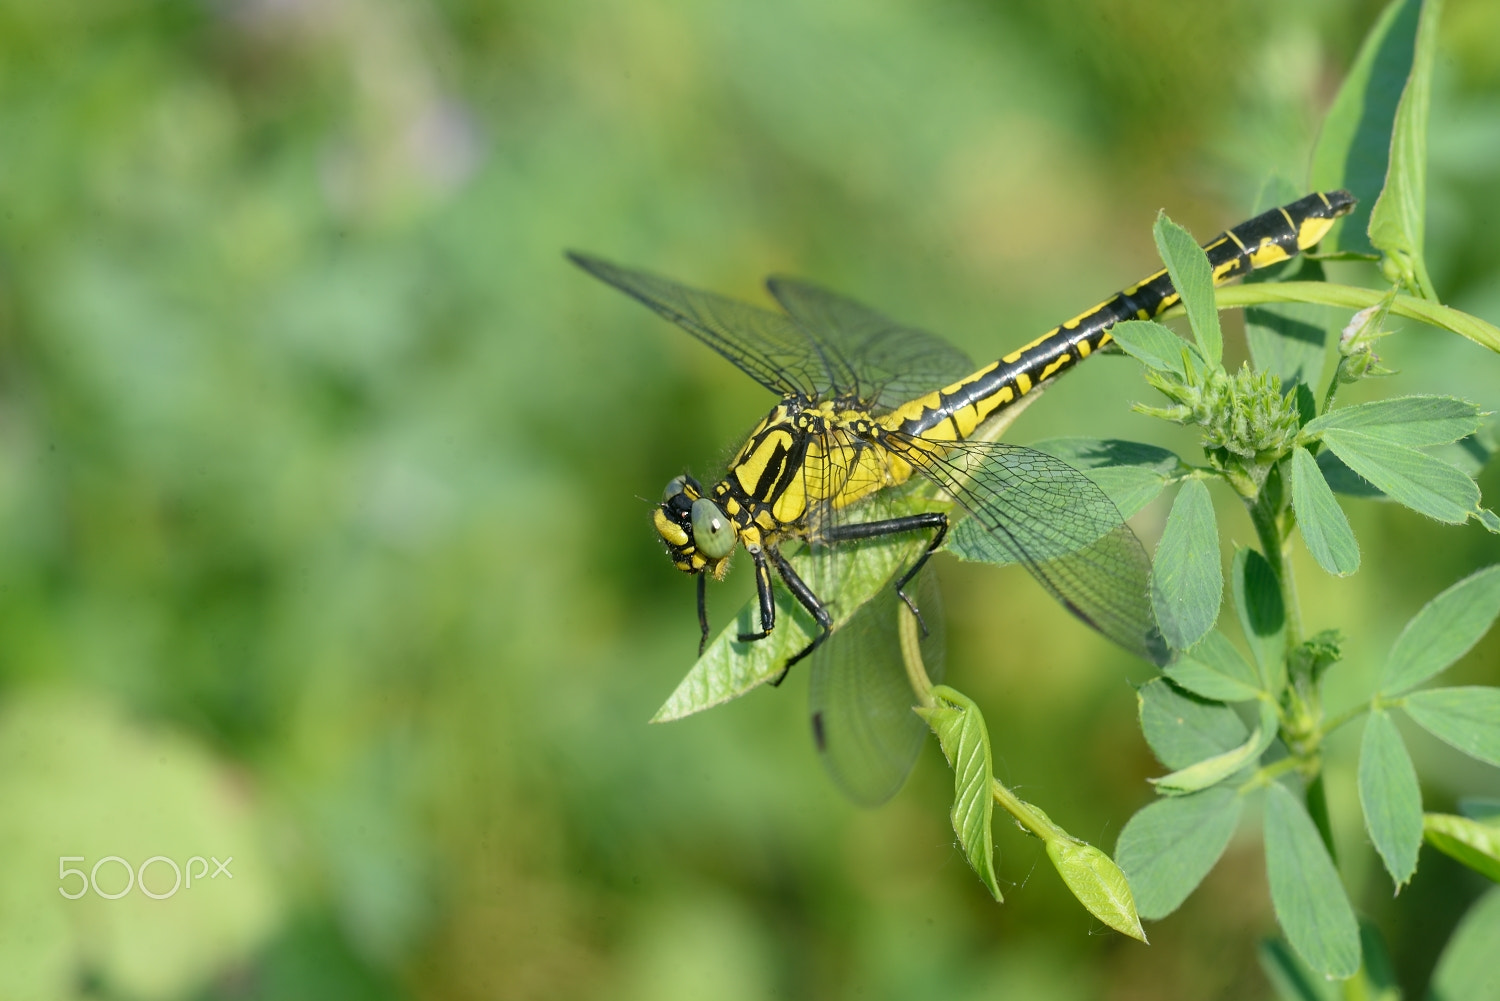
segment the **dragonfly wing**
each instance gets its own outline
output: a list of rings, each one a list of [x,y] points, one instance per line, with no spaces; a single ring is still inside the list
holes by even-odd
[[[935,335],[919,329],[903,326],[852,300],[822,288],[794,279],[775,277],[768,280],[767,287],[801,329],[821,345],[823,355],[829,359],[835,390],[861,400],[876,416],[961,379],[975,370],[975,365],[962,351]]]
[[[809,698],[813,735],[820,757],[834,781],[851,800],[866,806],[877,806],[896,794],[909,774],[928,733],[925,723],[911,710],[917,701],[905,668],[899,636],[898,616],[906,612],[893,587],[884,587],[875,598],[862,606],[812,657]],[[944,643],[943,617],[935,574],[925,569],[914,583],[912,592],[930,632],[919,643],[926,669],[933,681],[941,681]]]
[[[569,251],[568,258],[591,274],[624,292],[680,326],[732,362],[765,387],[782,396],[796,395],[813,400],[833,389],[834,377],[822,345],[811,339],[785,315],[715,294],[695,289],[663,277],[617,265],[591,256]]]
[[[1159,665],[1171,659],[1149,602],[1151,563],[1142,544],[1104,492],[1078,470],[1059,459],[1036,450],[1000,442],[929,443],[892,434],[890,446],[949,494],[971,516],[956,527],[949,546],[967,559],[1020,563],[1060,602],[1082,620],[1129,651]]]

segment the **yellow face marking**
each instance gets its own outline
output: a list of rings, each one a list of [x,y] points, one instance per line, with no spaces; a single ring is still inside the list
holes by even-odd
[[[1025,372],[1016,374],[1016,385],[1020,394],[1023,395],[1030,391],[1032,387],[1032,380]]]
[[[689,542],[689,535],[675,522],[669,518],[661,508],[657,508],[654,513],[654,524],[659,535],[670,545],[676,547],[683,547]]]

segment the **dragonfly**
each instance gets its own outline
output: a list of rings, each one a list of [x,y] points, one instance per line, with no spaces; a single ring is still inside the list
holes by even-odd
[[[732,554],[743,547],[753,563],[760,628],[737,636],[742,644],[763,641],[778,627],[774,588],[777,579],[815,622],[812,640],[785,660],[777,684],[794,664],[813,655],[814,735],[835,778],[857,802],[880,802],[899,787],[921,742],[922,724],[910,711],[910,688],[891,696],[905,701],[900,721],[916,738],[886,738],[868,718],[887,699],[862,667],[893,643],[898,600],[922,623],[924,658],[941,648],[935,591],[923,569],[948,538],[953,515],[969,519],[967,537],[995,561],[1019,563],[1074,616],[1131,653],[1160,666],[1172,657],[1154,620],[1149,597],[1150,559],[1113,502],[1083,472],[1042,451],[984,438],[985,426],[1109,344],[1115,322],[1158,317],[1181,298],[1163,269],[994,361],[976,368],[961,351],[936,335],[898,323],[846,297],[801,280],[773,276],[765,284],[780,310],[766,309],[577,252],[570,260],[690,332],[779,398],[737,451],[723,476],[707,488],[687,473],[671,479],[653,513],[654,527],[676,568],[696,577],[701,653],[709,637],[705,582],[725,578]],[[836,643],[830,608],[781,551],[789,543],[832,552],[899,536],[925,535],[926,545],[869,613]],[[1204,245],[1217,284],[1313,248],[1356,200],[1347,191],[1317,192],[1233,227]],[[887,496],[916,478],[950,501],[951,509],[891,513]]]

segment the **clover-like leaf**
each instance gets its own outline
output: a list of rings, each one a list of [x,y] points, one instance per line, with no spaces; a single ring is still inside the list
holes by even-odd
[[[1313,821],[1301,803],[1280,783],[1270,784],[1265,803],[1264,832],[1267,875],[1276,917],[1293,948],[1312,968],[1325,976],[1342,979],[1352,976],[1359,969],[1361,953],[1358,928],[1353,911],[1337,871]]]
[[[994,848],[992,832],[993,801],[991,792],[992,758],[987,728],[978,707],[967,697],[947,686],[936,686],[932,692],[938,704],[914,710],[932,727],[955,774],[955,798],[950,814],[953,827],[974,870],[997,902],[1004,900],[994,870]]]

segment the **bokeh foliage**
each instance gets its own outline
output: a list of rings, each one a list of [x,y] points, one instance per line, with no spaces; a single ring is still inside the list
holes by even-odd
[[[649,501],[684,466],[710,476],[769,401],[729,366],[567,267],[560,250],[576,245],[748,298],[769,271],[807,275],[991,358],[1155,267],[1149,224],[1161,204],[1201,237],[1245,216],[1267,175],[1304,176],[1316,124],[1379,5],[1348,0],[1299,5],[1064,2],[1045,4],[407,3],[349,0],[205,0],[172,4],[9,1],[0,6],[0,690],[0,954],[5,997],[476,998],[1264,996],[1252,945],[1271,926],[1257,845],[1234,843],[1203,887],[1141,947],[1097,930],[1050,877],[1004,885],[1004,908],[973,882],[945,824],[952,777],[930,748],[908,789],[876,815],[845,805],[813,761],[799,679],[688,722],[645,725],[693,657],[692,587],[663,561],[648,526]],[[1144,778],[1158,771],[1134,726],[1133,664],[1073,623],[1021,574],[944,562],[951,676],[987,710],[999,779],[1045,793],[1052,817],[1102,845],[1151,794]],[[1433,100],[1426,256],[1444,301],[1493,321],[1499,316],[1500,11],[1484,0],[1449,0]],[[1483,528],[1431,526],[1392,504],[1351,505],[1362,572],[1303,593],[1304,616],[1346,628],[1350,700],[1367,689],[1401,625],[1432,595],[1500,554]],[[1355,900],[1384,926],[1402,982],[1420,984],[1480,881],[1430,850],[1397,909],[1362,829],[1334,830]],[[237,854],[236,882],[204,898],[70,902],[55,896],[58,855]],[[1082,433],[1159,441],[1162,430],[1126,409],[1141,393],[1134,365],[1104,358],[1064,380],[1016,424],[1013,441]],[[1381,343],[1400,393],[1452,393],[1499,410],[1493,366],[1467,341],[1414,327]],[[1497,790],[1495,773],[1413,730],[1405,734],[1429,797]],[[1495,683],[1500,641],[1493,634],[1451,672],[1453,683]],[[1037,843],[999,833],[1016,873]],[[1353,768],[1328,777],[1330,798],[1355,799]],[[1166,516],[1153,506],[1138,521],[1150,537]],[[1244,350],[1230,319],[1225,353]]]

